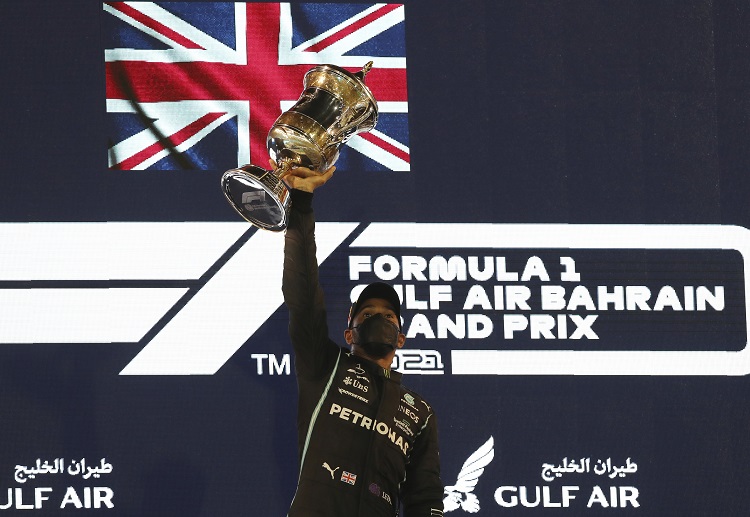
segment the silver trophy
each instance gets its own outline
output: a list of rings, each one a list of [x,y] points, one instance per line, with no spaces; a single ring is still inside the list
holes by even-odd
[[[286,227],[290,198],[286,186],[279,177],[292,168],[302,166],[318,172],[324,172],[338,160],[340,147],[354,134],[371,130],[376,125],[378,114],[377,103],[368,87],[364,83],[364,78],[373,65],[369,61],[361,71],[353,73],[333,65],[315,66],[304,75],[304,91],[296,104],[277,119],[269,131],[266,142],[269,154],[276,164],[276,168],[270,171],[251,164],[226,171],[221,179],[222,189],[229,202],[244,219],[261,228],[273,231],[283,231]]]

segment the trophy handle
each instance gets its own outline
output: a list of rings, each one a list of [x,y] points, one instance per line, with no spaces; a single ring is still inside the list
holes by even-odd
[[[285,156],[273,162],[277,165],[273,170],[267,172],[272,172],[276,177],[280,178],[286,175],[291,169],[300,165],[299,155],[293,158]]]
[[[355,134],[371,128],[364,129],[360,127],[366,120],[372,116],[373,112],[368,105],[360,103],[350,110],[354,113],[348,121],[340,121],[336,122],[336,126],[340,128],[345,128],[338,134],[332,137],[325,147],[326,149],[332,146],[338,146],[349,140]]]

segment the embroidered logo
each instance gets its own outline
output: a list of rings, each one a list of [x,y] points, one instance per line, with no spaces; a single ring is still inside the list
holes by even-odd
[[[371,483],[369,486],[369,491],[374,495],[381,498],[387,502],[392,505],[393,503],[391,498],[389,494],[384,491],[375,483]]]
[[[352,379],[352,377],[348,376],[342,381],[345,385],[354,387],[366,393],[367,393],[370,387],[364,384],[356,379]]]
[[[343,388],[338,388],[339,393],[346,395],[361,401],[369,404],[369,400],[366,398],[347,390],[341,389]]]
[[[410,436],[414,436],[414,432],[412,431],[410,422],[405,419],[398,420],[395,416],[394,418],[394,423],[397,427]]]
[[[341,467],[337,467],[334,469],[332,469],[327,462],[322,463],[322,467],[329,471],[330,475],[331,475],[331,479],[335,479],[334,473],[336,473],[334,472],[340,468]]]
[[[358,364],[353,368],[351,368],[346,371],[352,373],[358,378],[356,379],[361,379],[368,383],[370,382],[370,380],[368,376],[367,378],[366,371],[360,366],[362,365]]]

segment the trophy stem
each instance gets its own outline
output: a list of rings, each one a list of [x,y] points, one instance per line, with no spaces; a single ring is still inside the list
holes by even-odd
[[[268,174],[272,174],[273,177],[266,181],[272,183],[274,192],[279,191],[279,187],[284,188],[284,186],[280,178],[286,174],[295,164],[295,161],[285,158],[280,160],[280,166],[278,163],[275,168],[268,170],[264,170],[263,174],[257,177],[258,181],[263,181]]]

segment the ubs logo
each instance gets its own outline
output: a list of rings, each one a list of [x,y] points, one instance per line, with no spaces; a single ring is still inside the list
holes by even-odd
[[[351,386],[360,390],[366,393],[368,392],[369,388],[368,386],[353,378],[349,376],[347,376],[343,381],[347,386]]]

